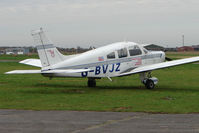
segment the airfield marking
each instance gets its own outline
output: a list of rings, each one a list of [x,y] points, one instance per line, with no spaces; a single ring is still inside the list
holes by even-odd
[[[58,132],[75,133],[102,133],[100,132],[107,133],[113,132],[116,133],[121,133],[138,132],[142,133],[149,132],[165,132],[163,133],[172,132],[184,133],[191,132],[189,133],[195,132],[199,132],[199,114],[152,114],[146,113],[124,112],[100,112],[78,111],[48,111],[14,110],[6,110],[0,109],[0,131],[6,133],[24,132],[28,133],[31,132],[54,133]]]
[[[139,116],[128,117],[118,120],[109,120],[101,124],[96,125],[88,127],[88,128],[81,129],[71,132],[72,133],[78,133],[84,131],[86,131],[99,128],[113,124],[115,124],[121,122],[128,121],[133,119],[137,119],[141,117],[141,115]],[[143,114],[142,116],[144,116]]]

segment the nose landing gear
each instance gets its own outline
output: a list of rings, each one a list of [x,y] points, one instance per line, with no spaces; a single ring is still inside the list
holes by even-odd
[[[158,79],[156,77],[152,77],[151,74],[151,72],[146,73],[145,71],[145,73],[141,73],[140,76],[140,78],[142,82],[145,86],[147,89],[153,89],[158,82]]]

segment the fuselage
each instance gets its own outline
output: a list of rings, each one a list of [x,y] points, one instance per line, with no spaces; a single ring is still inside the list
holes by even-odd
[[[161,51],[149,51],[144,48],[140,45],[132,42],[118,42],[120,43],[115,43],[95,49],[78,55],[51,66],[51,69],[83,69],[87,68],[91,70],[88,72],[77,73],[69,74],[55,74],[45,75],[43,76],[58,77],[92,77],[96,78],[107,77],[115,77],[121,74],[122,73],[127,72],[136,68],[139,67],[152,64],[160,63],[165,61],[165,53]]]

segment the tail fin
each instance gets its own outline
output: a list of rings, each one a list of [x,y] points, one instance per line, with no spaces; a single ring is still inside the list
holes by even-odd
[[[61,54],[47,37],[46,37],[42,28],[40,28],[40,30],[33,31],[32,34],[32,35],[37,46],[37,50],[41,61],[42,67],[48,67],[54,64],[56,64],[64,60],[64,55]]]

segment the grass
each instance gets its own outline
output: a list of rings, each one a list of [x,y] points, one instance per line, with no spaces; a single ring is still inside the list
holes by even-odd
[[[194,51],[190,52],[166,52],[166,55],[170,58],[176,59],[187,58],[195,56],[199,56],[199,52],[197,51]]]
[[[154,90],[148,90],[140,83],[139,76],[135,75],[124,77],[113,78],[113,83],[106,79],[97,80],[97,88],[87,88],[87,78],[55,78],[51,80],[40,75],[3,75],[4,72],[16,69],[34,69],[36,68],[13,62],[0,62],[0,109],[16,109],[39,110],[68,110],[101,111],[141,112],[166,113],[199,113],[199,65],[195,64],[189,64],[155,71],[151,74],[159,79],[159,83]],[[28,57],[19,57],[24,59]]]
[[[34,55],[24,55],[26,56],[22,55],[0,55],[0,60],[17,60],[15,61],[23,60],[29,58],[39,58],[37,54],[32,54]]]

